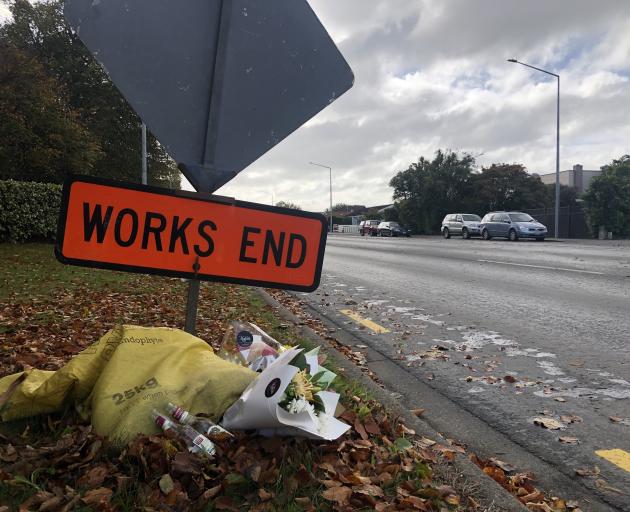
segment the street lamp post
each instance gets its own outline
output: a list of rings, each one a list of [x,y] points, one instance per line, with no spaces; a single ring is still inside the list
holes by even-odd
[[[311,162],[309,162],[309,164],[320,167],[326,168],[329,170],[330,176],[330,228],[331,234],[333,231],[333,219],[332,198],[332,168],[328,166],[317,163]]]
[[[542,72],[557,78],[557,119],[556,150],[556,164],[555,197],[555,238],[559,239],[559,219],[560,197],[560,187],[559,164],[559,156],[560,148],[559,150],[560,130],[560,77],[559,75],[531,65],[521,62],[516,59],[508,59],[508,62],[521,64],[522,65]]]

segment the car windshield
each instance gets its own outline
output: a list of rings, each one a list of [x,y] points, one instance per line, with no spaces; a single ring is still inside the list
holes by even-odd
[[[389,222],[389,226],[393,228],[397,228],[401,226],[396,222]]]
[[[533,222],[534,220],[530,215],[522,213],[518,213],[514,214],[509,215],[512,222]]]
[[[464,214],[463,216],[463,220],[466,221],[474,221],[478,222],[482,220],[481,219],[478,215],[470,214]]]

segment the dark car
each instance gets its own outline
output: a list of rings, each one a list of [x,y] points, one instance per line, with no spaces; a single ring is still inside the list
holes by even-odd
[[[442,222],[441,231],[444,238],[450,238],[453,234],[461,235],[465,240],[473,236],[479,236],[481,232],[479,226],[481,219],[478,215],[465,213],[447,214]]]
[[[377,228],[378,234],[382,237],[388,236],[389,237],[396,237],[400,236],[409,237],[410,235],[410,231],[402,226],[398,222],[390,221],[384,221],[379,224]]]
[[[543,241],[548,233],[546,226],[532,218],[530,215],[520,212],[490,212],[484,216],[480,224],[481,234],[483,239],[488,240],[494,237],[505,237],[512,241],[516,241],[520,238],[533,238],[539,241]]]
[[[360,222],[359,227],[359,231],[362,237],[367,235],[372,236],[377,236],[378,232],[378,226],[381,221],[377,220],[365,220]]]

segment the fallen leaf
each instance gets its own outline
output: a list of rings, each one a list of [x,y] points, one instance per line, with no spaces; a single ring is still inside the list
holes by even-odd
[[[623,421],[623,418],[616,416],[612,416],[609,418],[611,422],[615,423],[619,423]]]
[[[338,486],[336,487],[332,487],[322,492],[322,497],[327,500],[332,501],[336,503],[341,506],[347,505],[352,494],[352,490],[350,487],[342,486]]]
[[[505,381],[509,383],[515,383],[517,380],[514,376],[510,375],[506,375],[504,378]]]
[[[97,507],[109,504],[112,496],[113,492],[112,490],[101,486],[101,488],[89,490],[80,500],[87,505],[93,505]]]
[[[512,465],[510,464],[494,458],[490,458],[489,461],[491,463],[502,469],[504,471],[508,473],[514,472],[517,469]]]
[[[109,474],[109,470],[106,465],[102,464],[92,468],[84,475],[78,480],[77,485],[84,488],[95,488],[101,485]]]
[[[560,420],[564,423],[569,424],[576,423],[580,423],[584,420],[582,418],[576,415],[570,414],[572,415],[564,415],[560,416]]]
[[[558,402],[566,402],[566,399],[562,397],[555,397],[554,400]]]
[[[49,512],[54,510],[58,510],[59,506],[63,503],[64,499],[58,496],[49,499],[42,503],[39,507],[38,512]]]
[[[162,476],[159,481],[159,487],[163,494],[168,495],[174,490],[175,486],[171,476],[167,473]]]
[[[275,495],[274,493],[266,491],[264,488],[259,488],[258,493],[259,498],[264,502],[267,501],[271,500]]]
[[[211,499],[217,496],[221,490],[222,489],[222,485],[218,485],[216,486],[211,488],[207,490],[203,493],[203,498],[207,500]]]
[[[426,409],[418,408],[419,409],[414,409],[410,411],[411,413],[417,417],[421,417],[426,411]]]
[[[596,476],[600,474],[600,470],[596,465],[593,469],[582,467],[584,468],[580,468],[576,469],[576,474],[580,476],[586,477],[587,476]]]
[[[544,428],[552,430],[561,430],[565,428],[565,425],[556,420],[552,418],[541,417],[537,417],[533,419],[533,423]]]
[[[359,419],[358,417],[357,417],[354,423],[354,428],[357,433],[358,433],[363,440],[367,440],[369,437],[363,425]]]
[[[352,491],[356,493],[363,494],[370,496],[377,497],[383,497],[384,493],[381,487],[375,485],[369,484],[359,486],[352,487]]]
[[[565,437],[559,437],[559,441],[562,443],[567,444],[579,444],[579,439],[575,437],[563,436]]]
[[[550,506],[543,502],[538,503],[528,502],[527,501],[526,506],[528,510],[547,512],[555,512]]]

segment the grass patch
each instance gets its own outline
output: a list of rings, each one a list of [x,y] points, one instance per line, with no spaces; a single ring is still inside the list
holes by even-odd
[[[133,276],[120,272],[108,271],[65,265],[57,261],[54,255],[54,244],[0,244],[0,300],[10,296],[14,299],[49,296],[57,289],[61,287],[65,289],[86,286],[97,288],[106,287],[122,291]]]

